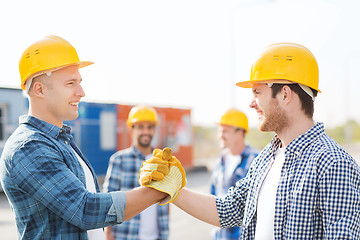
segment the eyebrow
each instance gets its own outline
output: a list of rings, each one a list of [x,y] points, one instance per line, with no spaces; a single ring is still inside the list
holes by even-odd
[[[70,78],[72,79],[65,80],[65,82],[77,81],[82,82],[82,78],[79,79],[79,80],[75,78]]]

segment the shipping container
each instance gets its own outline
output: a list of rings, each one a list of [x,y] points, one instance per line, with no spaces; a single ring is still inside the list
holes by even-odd
[[[157,148],[172,147],[175,156],[177,156],[185,168],[189,168],[193,166],[193,151],[192,147],[193,138],[191,120],[191,110],[189,109],[154,107],[158,114],[159,122],[155,135],[152,142],[153,147]],[[126,122],[129,113],[133,105],[125,105],[117,104],[117,149],[120,150],[131,146],[131,137]]]
[[[8,138],[17,127],[19,122],[19,117],[22,115],[27,114],[28,110],[28,100],[23,94],[21,89],[16,88],[0,87],[0,155],[2,154],[3,148],[5,143]],[[1,190],[1,184],[0,186],[0,192]]]
[[[126,122],[129,112],[134,105],[127,105],[108,103],[80,102],[79,107],[79,117],[72,121],[64,122],[72,127],[72,133],[76,143],[81,150],[90,162],[98,176],[102,176],[106,174],[107,169],[110,156],[117,151],[127,148],[131,145],[131,137]],[[151,145],[156,148],[171,147],[175,156],[177,156],[185,168],[189,168],[193,166],[193,160],[191,114],[191,109],[170,108],[154,107],[158,113],[159,121],[156,132]],[[18,125],[18,117],[28,113],[28,100],[23,94],[22,90],[17,88],[7,88],[0,87],[0,154],[7,139]]]
[[[88,160],[89,160],[97,175],[101,176],[106,174],[109,159],[112,154],[116,152],[117,148],[116,131],[117,127],[116,116],[116,104],[81,102],[79,105],[79,117],[75,120],[68,122],[68,123],[72,128],[72,132],[76,143]]]

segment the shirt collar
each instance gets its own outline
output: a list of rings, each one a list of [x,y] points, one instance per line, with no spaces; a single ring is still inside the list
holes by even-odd
[[[37,129],[56,139],[59,135],[61,133],[69,134],[71,133],[71,129],[69,126],[65,125],[64,124],[62,128],[60,128],[54,125],[41,120],[35,117],[27,115],[24,115],[19,117],[19,124],[28,124]]]
[[[288,151],[296,153],[301,153],[308,145],[314,141],[321,135],[324,133],[324,124],[322,123],[315,123],[315,125],[306,132],[293,140],[286,148]],[[278,137],[277,135],[272,139],[271,144],[271,146],[274,152],[275,151],[276,151],[280,145],[281,141]]]
[[[133,151],[136,156],[137,157],[141,159],[145,159],[146,157],[141,151],[140,153],[140,149],[139,151],[135,146],[132,146]],[[154,150],[152,147],[152,152]]]
[[[133,150],[134,153],[137,158],[141,159],[145,159],[144,153],[143,155],[135,146],[132,146]]]

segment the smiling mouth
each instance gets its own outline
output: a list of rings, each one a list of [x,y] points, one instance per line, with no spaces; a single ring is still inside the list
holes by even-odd
[[[76,106],[76,108],[79,104],[79,102],[71,102],[70,105],[72,106]]]

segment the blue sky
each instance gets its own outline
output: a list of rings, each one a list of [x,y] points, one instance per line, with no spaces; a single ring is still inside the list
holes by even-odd
[[[192,108],[192,120],[194,124],[214,124],[229,107],[236,107],[244,111],[249,117],[250,125],[256,126],[256,112],[248,107],[252,96],[250,90],[236,87],[235,82],[249,79],[251,63],[262,49],[273,42],[294,42],[302,44],[309,48],[317,58],[320,70],[320,94],[315,103],[315,120],[325,122],[325,126],[335,126],[350,118],[360,121],[360,111],[358,111],[360,79],[357,69],[360,64],[359,3],[355,0],[305,0],[301,1],[289,0],[239,0],[235,1],[211,0],[186,0],[182,1],[154,0],[127,1],[111,0],[97,1],[91,0],[63,1],[59,2],[40,0],[16,0],[0,2],[0,20],[2,57],[0,63],[2,74],[0,86],[19,86],[18,60],[23,50],[31,43],[46,35],[58,35],[68,40],[77,49],[80,59],[94,61],[95,64],[81,70],[86,96],[83,100],[129,104],[147,104],[156,106],[188,108]]]

